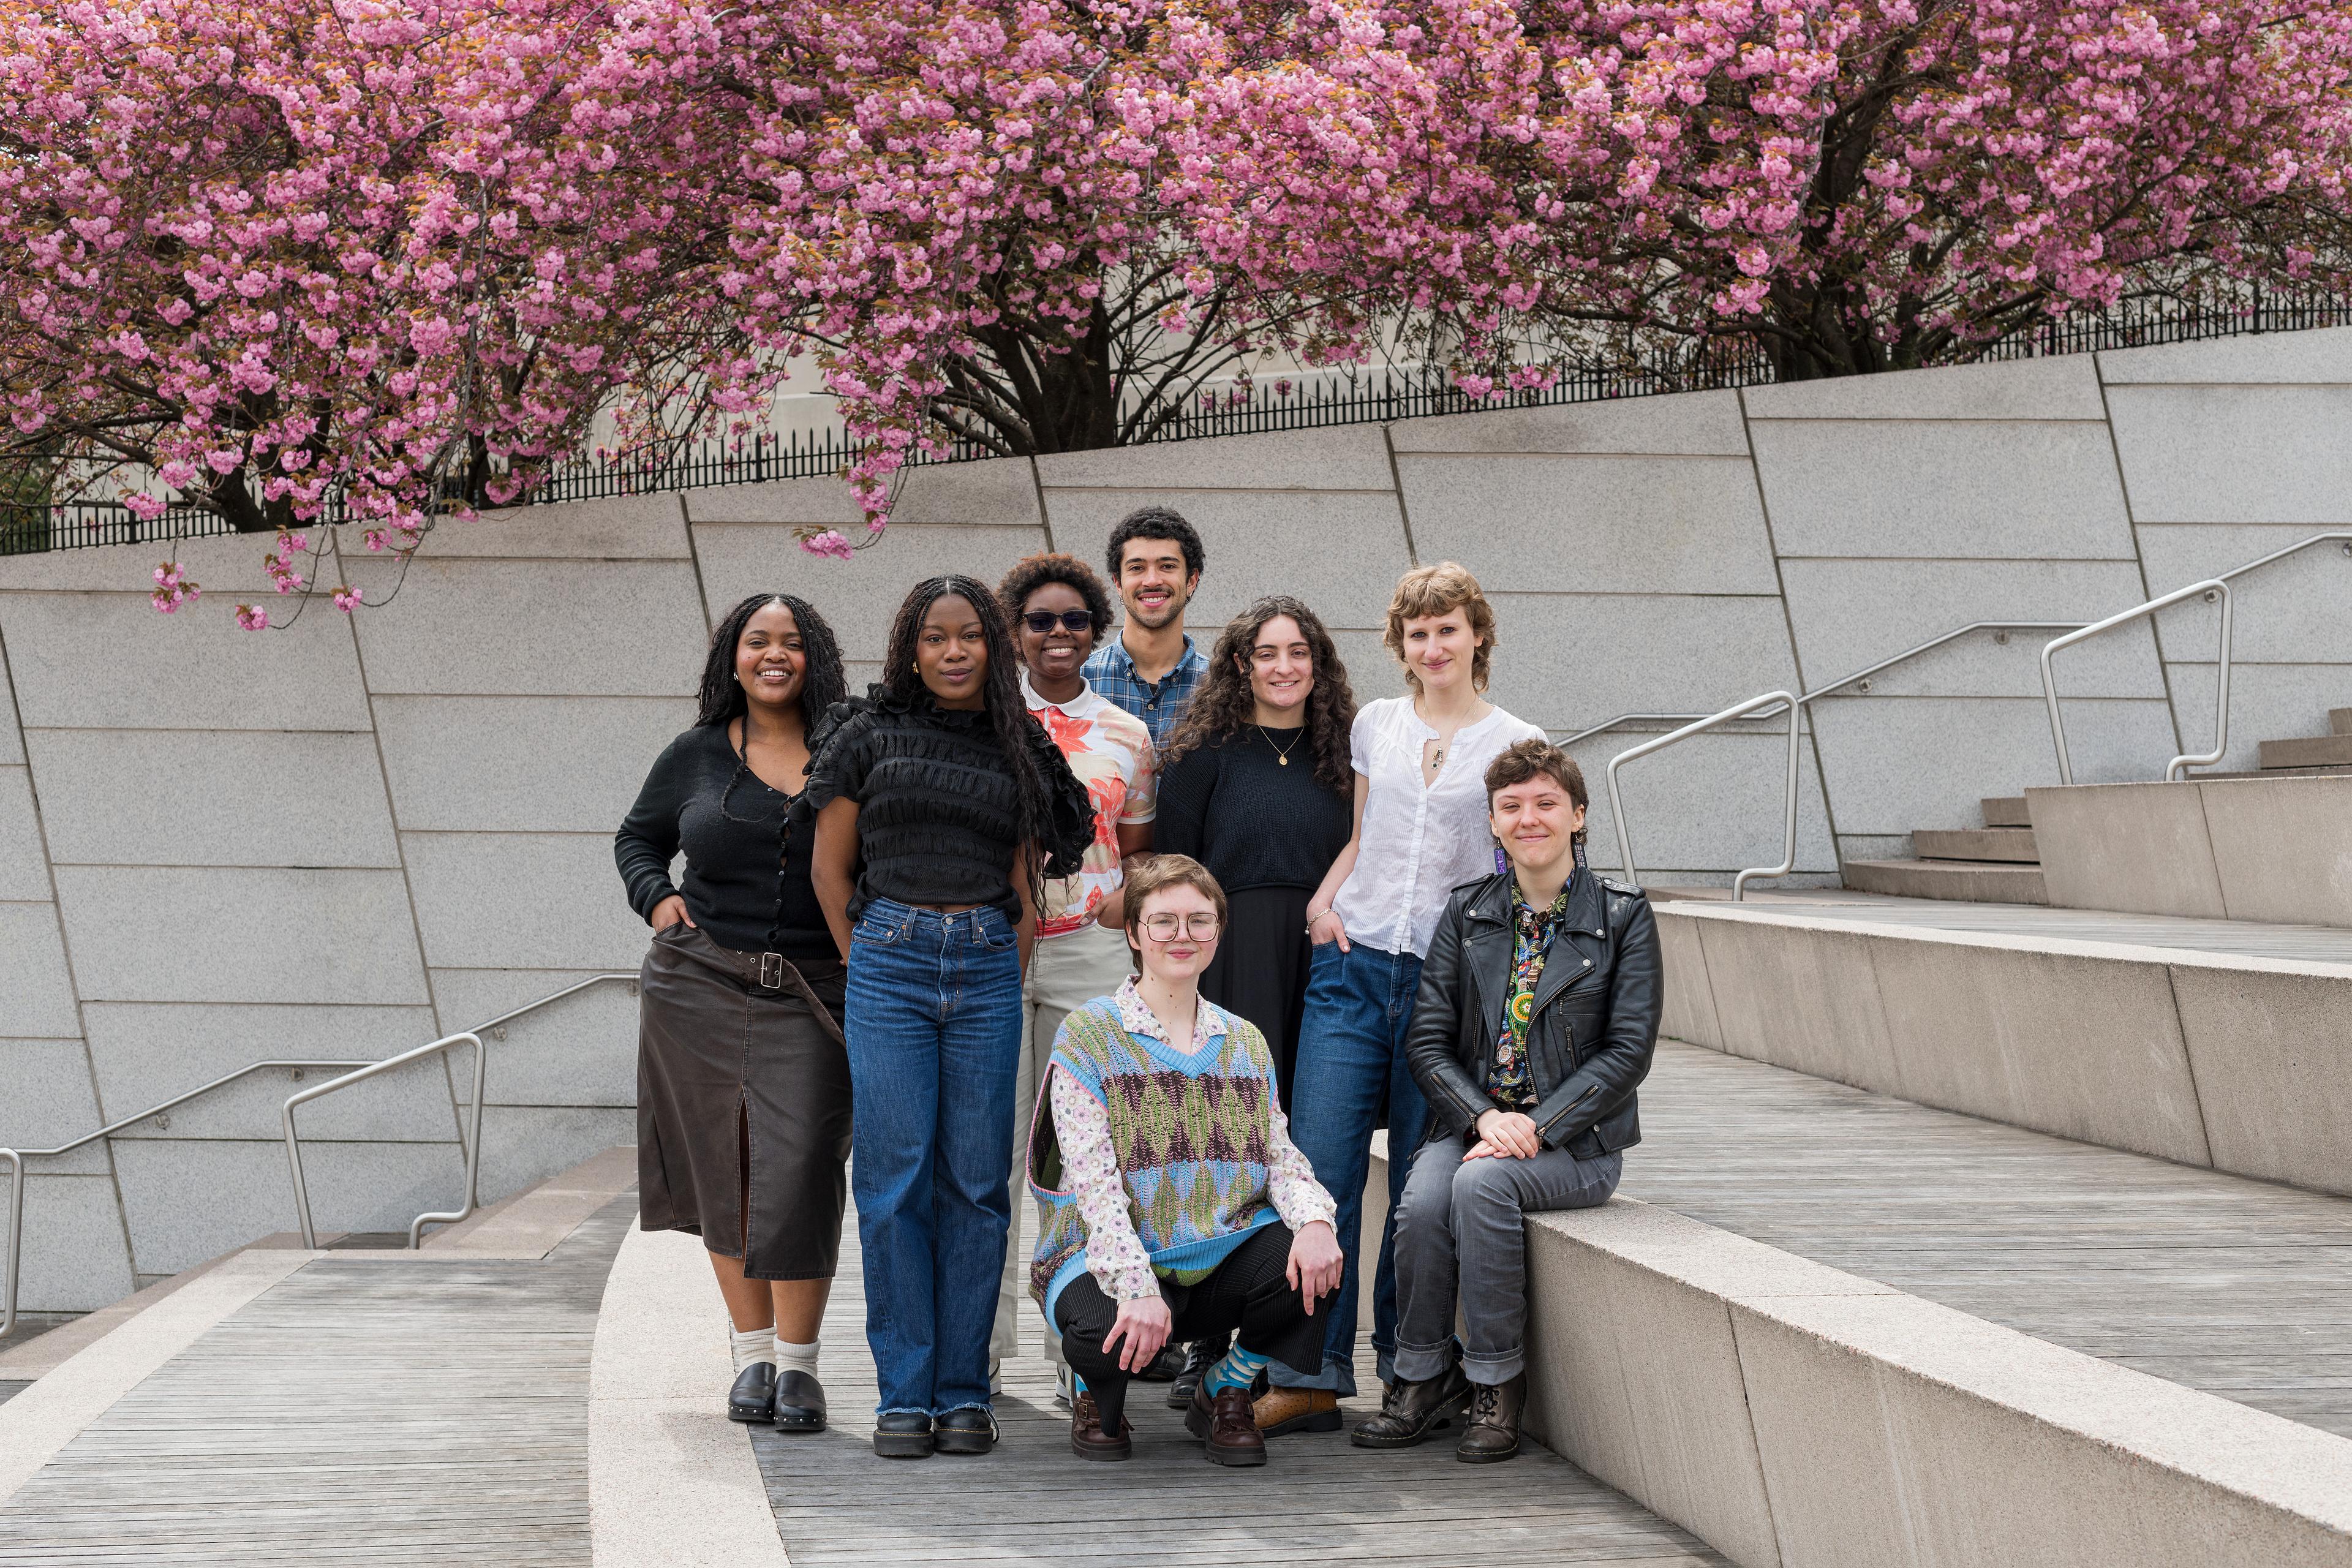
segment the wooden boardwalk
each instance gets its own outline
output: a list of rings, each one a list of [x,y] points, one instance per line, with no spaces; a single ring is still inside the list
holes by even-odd
[[[589,1561],[587,1401],[590,1349],[607,1268],[635,1208],[629,1197],[588,1221],[544,1263],[316,1258],[198,1340],[102,1415],[0,1510],[0,1564],[173,1563],[572,1563]]]
[[[1444,1436],[1418,1448],[1391,1454],[1352,1447],[1344,1432],[1276,1438],[1265,1468],[1231,1471],[1210,1465],[1165,1400],[1166,1384],[1136,1384],[1128,1409],[1137,1430],[1135,1458],[1120,1465],[1083,1462],[1068,1452],[1068,1414],[1053,1405],[1054,1379],[1039,1348],[1042,1325],[1033,1314],[1023,1322],[1024,1355],[1006,1367],[1006,1392],[994,1402],[1003,1438],[995,1454],[909,1461],[875,1458],[868,1441],[876,1386],[866,1342],[853,1226],[824,1330],[824,1374],[836,1426],[813,1437],[758,1432],[753,1441],[789,1555],[796,1568],[846,1564],[1066,1563],[1088,1568],[1260,1568],[1301,1562],[1497,1566],[1580,1563],[1720,1564],[1725,1561],[1693,1537],[1536,1445],[1504,1465],[1464,1466]],[[1358,1381],[1370,1396],[1349,1406],[1351,1420],[1377,1408],[1378,1389],[1366,1352]]]
[[[2179,1164],[1930,1109],[1678,1042],[1662,1042],[1656,1068],[1640,1092],[1645,1142],[1627,1156],[1622,1193],[2053,1342],[2347,1436],[2352,1436],[2352,1201]]]

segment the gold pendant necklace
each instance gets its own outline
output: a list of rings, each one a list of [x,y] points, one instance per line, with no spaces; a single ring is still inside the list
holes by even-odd
[[[1287,750],[1295,749],[1298,742],[1298,736],[1295,735],[1288,748],[1276,747],[1265,726],[1261,724],[1256,726],[1266,739],[1269,748],[1276,751],[1278,765],[1287,766]],[[1305,727],[1301,726],[1299,733],[1303,734]]]

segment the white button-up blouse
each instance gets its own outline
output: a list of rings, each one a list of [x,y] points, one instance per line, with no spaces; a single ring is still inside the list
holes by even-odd
[[[1351,766],[1369,782],[1358,859],[1332,901],[1351,942],[1424,958],[1451,889],[1496,869],[1483,776],[1496,756],[1522,739],[1544,738],[1544,731],[1498,708],[1458,731],[1433,784],[1423,787],[1421,761],[1424,745],[1438,733],[1415,713],[1410,696],[1376,700],[1360,709],[1351,731]]]

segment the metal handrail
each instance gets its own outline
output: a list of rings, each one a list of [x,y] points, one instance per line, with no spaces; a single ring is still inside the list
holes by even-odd
[[[281,1117],[294,1195],[304,1247],[315,1248],[317,1245],[294,1111],[300,1105],[468,1041],[475,1047],[476,1058],[467,1129],[464,1136],[466,1153],[466,1185],[464,1207],[454,1213],[431,1212],[418,1215],[408,1226],[408,1247],[420,1247],[423,1227],[428,1224],[453,1224],[470,1216],[478,1206],[480,1121],[486,1085],[487,1047],[483,1037],[510,1021],[581,991],[610,982],[635,983],[639,977],[635,972],[599,973],[465,1030],[367,1066],[290,1096],[284,1103]]]
[[[1971,633],[1979,631],[2063,630],[2082,626],[2079,621],[2020,621],[1990,620],[1969,623],[1806,693],[1795,699],[1801,703],[1809,703]],[[1556,743],[1563,748],[1630,723],[1668,721],[1684,723],[1709,716],[1685,712],[1626,712],[1564,737]],[[1772,718],[1776,710],[1749,715],[1758,720]]]
[[[25,1159],[61,1157],[138,1122],[161,1115],[192,1100],[257,1072],[273,1069],[304,1070],[318,1068],[348,1068],[360,1065],[348,1058],[277,1059],[255,1062],[128,1117],[121,1118],[81,1137],[52,1148],[22,1150],[0,1147],[0,1160],[11,1164],[11,1194],[5,1287],[0,1287],[0,1338],[11,1331],[16,1321],[21,1273]]]
[[[1622,872],[1627,882],[1638,884],[1618,779],[1619,769],[1626,763],[1664,749],[1720,724],[1776,703],[1789,711],[1787,776],[1784,795],[1785,826],[1783,858],[1779,867],[1743,869],[1735,876],[1732,901],[1741,901],[1748,878],[1786,876],[1794,868],[1800,748],[1803,712],[1803,700],[1785,689],[1761,694],[1613,756],[1607,764],[1606,779],[1621,858]]]
[[[2324,542],[2343,541],[2347,555],[2352,555],[2352,530],[2333,530],[2312,535],[2297,542],[2052,640],[2042,651],[2041,661],[2044,691],[2063,785],[2072,785],[2074,781],[2053,664],[2054,653],[2119,626],[2150,615],[2191,597],[2218,598],[2221,605],[2214,748],[2206,754],[2175,756],[2166,766],[2165,782],[2179,782],[2189,767],[2219,763],[2226,751],[2232,660],[2232,597],[2230,581]]]

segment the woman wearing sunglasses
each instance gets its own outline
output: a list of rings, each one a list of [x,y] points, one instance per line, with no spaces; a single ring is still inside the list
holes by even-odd
[[[1081,671],[1111,619],[1109,594],[1090,566],[1068,553],[1037,553],[1020,561],[1001,583],[999,593],[1023,666],[1021,686],[1029,710],[1050,736],[1087,793],[1094,810],[1094,835],[1077,875],[1046,882],[1036,910],[1036,941],[1024,984],[1023,1050],[1015,1086],[1012,1179],[1016,1191],[1022,1180],[1023,1142],[1035,1101],[1039,1075],[1066,1016],[1088,1001],[1115,992],[1130,972],[1123,928],[1123,866],[1128,858],[1150,851],[1155,806],[1155,758],[1146,724],[1093,690]],[[1018,1354],[1024,1263],[1017,1247],[1008,1249],[992,1340],[992,1370]],[[1069,1375],[1049,1321],[1045,1348],[1067,1399]]]
[[[1127,881],[1126,939],[1136,953],[1138,975],[1071,1014],[1058,1031],[1029,1142],[1029,1179],[1042,1215],[1031,1285],[1076,1375],[1070,1442],[1079,1458],[1122,1461],[1132,1455],[1132,1429],[1124,1413],[1127,1386],[1171,1343],[1234,1338],[1234,1346],[1204,1373],[1184,1418],[1212,1462],[1234,1467],[1266,1463],[1249,1391],[1271,1358],[1295,1364],[1318,1357],[1343,1262],[1331,1221],[1336,1206],[1288,1136],[1263,1033],[1199,994],[1199,977],[1215,954],[1226,916],[1225,897],[1213,875],[1190,857],[1160,854],[1137,866]]]

